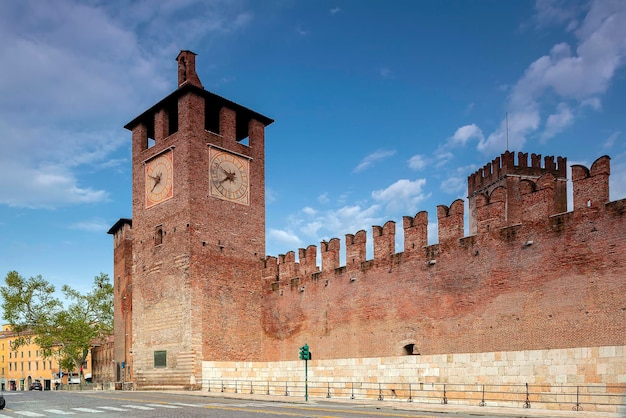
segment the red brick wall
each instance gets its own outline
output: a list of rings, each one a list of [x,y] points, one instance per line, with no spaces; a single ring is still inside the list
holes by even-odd
[[[608,203],[602,201],[607,195],[608,179],[605,175],[609,157],[603,157],[593,165],[605,167],[594,179],[594,169],[575,178],[574,190],[583,189],[591,201],[600,203],[568,213],[549,215],[544,208],[554,208],[553,194],[539,187],[524,196],[524,205],[532,203],[529,223],[500,227],[504,210],[498,198],[483,207],[497,227],[486,227],[477,235],[422,248],[418,251],[382,256],[359,264],[347,266],[313,275],[300,275],[297,263],[277,267],[294,273],[283,275],[278,271],[279,283],[272,288],[276,275],[271,264],[263,273],[266,280],[261,325],[265,334],[263,360],[294,359],[297,355],[298,347],[307,342],[317,358],[370,357],[401,355],[407,342],[414,342],[421,354],[500,351],[611,345],[622,345],[626,339],[626,223],[625,213],[626,200]],[[380,235],[381,228],[375,227],[373,235],[383,237],[387,243],[390,236]],[[298,287],[290,286],[292,277],[298,277]],[[534,212],[546,215],[539,220]],[[427,264],[434,255],[436,264]],[[412,225],[405,220],[405,228]]]

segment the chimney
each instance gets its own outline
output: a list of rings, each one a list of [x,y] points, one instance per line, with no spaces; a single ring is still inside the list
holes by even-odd
[[[195,58],[196,54],[190,51],[186,50],[181,50],[176,59],[178,63],[178,88],[182,87],[184,84],[189,83],[201,88],[203,87],[196,72],[195,65]]]

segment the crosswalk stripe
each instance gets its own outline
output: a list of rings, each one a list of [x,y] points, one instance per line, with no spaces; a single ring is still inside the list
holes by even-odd
[[[177,409],[181,407],[177,406],[168,404],[146,404],[146,406],[149,406],[157,408],[164,408]]]
[[[24,416],[37,417],[45,416],[45,415],[34,412],[26,411],[14,411],[15,414]]]
[[[101,413],[104,411],[96,410],[98,409],[86,408],[70,408],[73,410],[82,412],[93,413]]]
[[[139,405],[120,405],[125,408],[129,408],[141,410],[153,410],[155,409],[150,407]]]
[[[49,409],[44,411],[47,412],[58,415],[74,415],[74,412],[69,411],[65,410],[53,409]]]
[[[127,409],[125,409],[117,407],[109,406],[100,406],[96,408],[103,409],[110,411],[117,411],[121,412],[126,411],[130,411]]]
[[[194,407],[203,408],[212,404],[197,404],[179,403],[172,403],[172,405],[176,405],[184,407]],[[1,415],[0,418],[2,418]]]

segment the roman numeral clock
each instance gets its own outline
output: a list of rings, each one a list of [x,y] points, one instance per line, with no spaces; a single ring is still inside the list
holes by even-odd
[[[145,207],[148,208],[173,197],[173,158],[172,151],[170,150],[156,156],[145,163]]]
[[[249,159],[217,148],[210,148],[210,192],[211,196],[241,204],[249,205]]]

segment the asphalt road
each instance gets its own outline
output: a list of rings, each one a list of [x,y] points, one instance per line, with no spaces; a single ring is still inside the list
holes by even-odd
[[[354,405],[323,402],[273,402],[254,400],[217,398],[161,392],[95,391],[70,392],[65,391],[34,391],[30,392],[5,392],[6,408],[0,411],[0,417],[89,417],[94,414],[104,417],[144,418],[149,417],[231,417],[238,418],[281,417],[359,418],[386,417],[422,417],[427,418],[447,416],[462,418],[476,417],[476,414],[451,413],[447,414],[419,411],[402,411],[391,408],[366,405]],[[487,417],[492,415],[485,414],[478,416]]]

